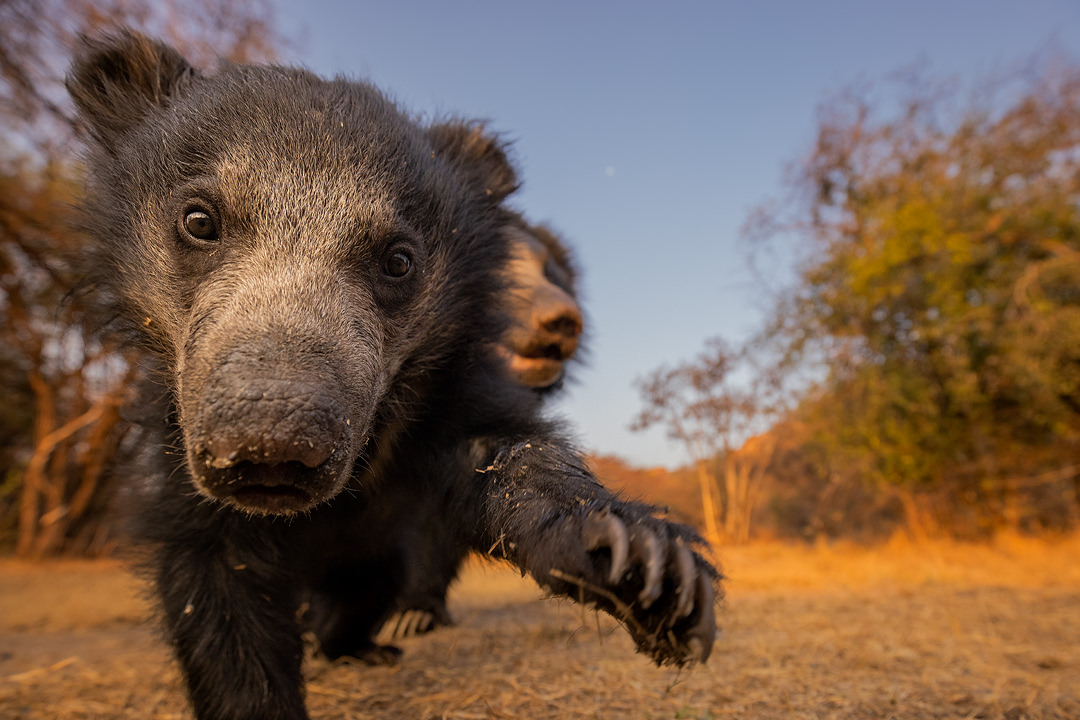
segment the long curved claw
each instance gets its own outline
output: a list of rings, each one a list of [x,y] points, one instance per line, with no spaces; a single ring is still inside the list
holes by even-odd
[[[432,615],[426,611],[420,610],[412,610],[411,617],[407,627],[407,637],[410,637],[422,634],[429,630],[432,622]]]
[[[409,624],[411,621],[411,615],[410,611],[404,611],[398,615],[397,621],[390,637],[396,640],[408,637],[409,633]]]
[[[404,631],[407,620],[407,611],[402,613],[397,616],[397,620],[390,635],[391,639],[399,639],[405,636]]]
[[[641,562],[644,568],[644,586],[638,596],[643,608],[648,609],[660,596],[663,585],[664,559],[659,540],[655,534],[647,530],[637,528],[630,537],[630,544],[635,560]]]
[[[694,627],[690,632],[691,636],[687,643],[690,650],[690,660],[695,660],[704,663],[711,653],[716,634],[715,605],[715,599],[714,590],[710,578],[704,574],[699,574],[697,580],[696,605],[700,610],[701,615]]]
[[[625,621],[640,650],[651,655],[659,665],[705,662],[709,658],[716,638],[716,591],[712,567],[690,547],[693,535],[679,526],[668,528],[659,518],[644,518],[632,509],[628,514],[633,520],[622,519],[618,509],[602,508],[589,513],[580,521],[582,549],[594,556],[586,559],[592,563],[591,581],[552,573],[582,587],[582,600],[596,602],[597,606]],[[604,563],[609,560],[608,572],[603,573]],[[606,579],[597,578],[596,574],[607,575]]]
[[[591,551],[608,548],[611,554],[611,565],[609,575],[609,583],[616,584],[626,570],[629,553],[629,541],[628,532],[623,522],[616,516],[605,510],[589,515],[585,520],[582,530],[582,537],[586,550]]]
[[[434,616],[429,612],[418,609],[410,609],[402,612],[397,616],[397,620],[390,635],[392,639],[398,640],[423,634],[431,630],[434,625]]]
[[[675,558],[679,576],[678,593],[678,601],[676,609],[676,617],[681,619],[689,616],[694,609],[695,601],[695,592],[701,580],[708,580],[704,576],[699,574],[696,565],[692,552],[681,541],[677,541],[675,553]]]

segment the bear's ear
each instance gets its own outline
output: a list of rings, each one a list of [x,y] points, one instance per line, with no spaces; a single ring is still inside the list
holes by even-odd
[[[111,34],[97,38],[82,37],[66,81],[68,91],[93,136],[107,148],[112,148],[117,140],[140,122],[151,111],[166,106],[174,96],[189,84],[195,72],[191,65],[173,48],[128,29],[123,29]]]
[[[428,129],[428,134],[438,153],[443,155],[463,171],[482,192],[496,202],[500,202],[518,188],[517,174],[507,154],[505,143],[496,135],[487,133],[484,123],[477,121],[452,120],[432,125]]]

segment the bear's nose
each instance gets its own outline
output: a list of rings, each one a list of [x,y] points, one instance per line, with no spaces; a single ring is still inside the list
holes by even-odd
[[[552,286],[544,292],[536,294],[534,316],[536,325],[549,344],[556,347],[558,352],[557,359],[564,360],[569,359],[576,350],[583,330],[583,321],[580,308],[574,299],[559,288]]]
[[[207,430],[203,444],[208,465],[217,468],[227,468],[241,461],[271,465],[294,462],[309,468],[319,467],[333,455],[347,424],[346,411],[335,398],[320,388],[307,383],[274,379],[236,379],[216,383],[213,388],[215,398],[206,403],[208,412],[204,419]],[[231,390],[227,385],[242,383],[242,387]]]
[[[184,422],[189,466],[198,486],[209,495],[254,512],[283,513],[302,511],[338,492],[348,478],[353,460],[354,430],[336,376],[318,359],[305,356],[276,362],[268,352],[258,353],[245,350],[230,352],[184,400]]]

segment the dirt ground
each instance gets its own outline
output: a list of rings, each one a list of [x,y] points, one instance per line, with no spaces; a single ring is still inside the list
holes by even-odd
[[[635,652],[625,633],[611,621],[567,603],[544,599],[534,583],[500,567],[471,565],[450,600],[458,626],[401,642],[406,655],[396,668],[376,668],[308,660],[308,703],[314,718],[528,719],[901,718],[1080,718],[1080,537],[1048,543],[1007,537],[990,546],[894,543],[877,549],[759,545],[721,550],[719,558],[730,578],[719,618],[724,629],[708,665],[681,672],[656,668]],[[190,719],[170,655],[154,633],[140,585],[116,562],[52,562],[40,564],[0,561],[0,718],[7,720],[71,720],[89,718]]]

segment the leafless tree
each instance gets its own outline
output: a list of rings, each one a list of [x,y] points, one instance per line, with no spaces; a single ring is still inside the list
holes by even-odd
[[[635,431],[661,424],[670,437],[683,445],[696,469],[701,491],[706,537],[711,542],[745,540],[749,534],[750,510],[748,504],[754,500],[748,484],[758,475],[746,472],[749,455],[743,456],[741,464],[736,452],[739,441],[747,436],[765,409],[747,378],[739,379],[737,373],[742,356],[721,339],[713,339],[695,361],[658,368],[637,383],[645,406],[631,426]],[[713,462],[720,457],[724,462],[724,492],[720,493]]]

